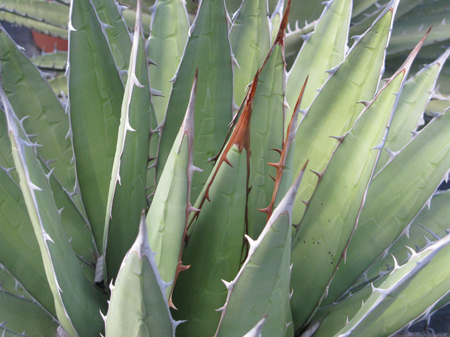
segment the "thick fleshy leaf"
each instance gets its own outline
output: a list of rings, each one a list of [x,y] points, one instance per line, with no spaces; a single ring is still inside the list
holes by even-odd
[[[50,2],[37,0],[4,0],[2,3],[2,7],[0,10],[0,20],[16,23],[49,35],[68,39],[67,38],[67,19],[69,15],[69,8],[67,5],[54,1]]]
[[[331,71],[331,75],[320,91],[318,95],[307,111],[306,115],[299,126],[296,136],[296,153],[294,159],[294,176],[298,174],[301,166],[308,158],[310,169],[317,172],[322,172],[326,167],[337,145],[336,141],[330,137],[341,136],[347,132],[363,109],[364,105],[357,102],[372,100],[383,68],[385,51],[389,38],[393,20],[398,1],[394,0],[368,31],[362,36],[357,37],[355,42],[344,61]],[[317,185],[318,176],[311,172],[306,172],[298,193],[293,213],[293,222],[298,225],[303,214],[305,206],[301,200],[308,201]]]
[[[68,194],[72,196],[79,210],[84,211],[77,184],[73,150],[70,134],[69,120],[61,104],[49,86],[41,76],[39,71],[19,48],[10,38],[2,28],[0,34],[0,46],[4,89],[19,119],[27,118],[23,124],[29,134],[36,135],[35,141],[43,147],[38,148],[38,153],[47,164],[49,169],[53,169],[53,174]]]
[[[221,319],[218,327],[215,336],[231,336],[242,335],[256,324],[262,316],[267,315],[261,334],[263,336],[285,336],[287,325],[291,320],[289,307],[290,289],[290,261],[291,231],[291,214],[296,192],[300,183],[305,167],[298,178],[275,210],[261,234],[256,241],[247,236],[249,243],[249,252],[236,278],[230,282],[223,281],[228,291],[225,305],[219,309],[221,313]]]
[[[282,48],[284,40],[284,29],[281,29],[275,44],[261,70],[259,70],[252,83],[232,134],[222,153],[218,156],[216,165],[195,205],[200,211],[192,218],[185,252],[183,256],[183,263],[191,265],[189,269],[181,274],[174,291],[174,304],[180,309],[176,316],[189,321],[179,328],[185,334],[196,334],[205,335],[214,333],[214,326],[211,322],[219,322],[220,314],[214,310],[223,305],[226,298],[226,292],[220,280],[234,278],[247,251],[248,247],[244,241],[244,236],[251,229],[249,212],[255,204],[250,197],[252,178],[260,173],[252,175],[251,167],[252,159],[249,153],[255,153],[259,171],[261,168],[261,159],[266,155],[264,150],[258,152],[258,146],[265,142],[272,144],[277,141],[282,142],[282,127],[283,87],[282,83],[283,67]],[[273,110],[264,106],[267,101],[276,109],[278,100],[279,116],[268,117],[268,112]],[[205,288],[209,290],[209,296],[205,297],[201,295]],[[273,92],[268,90],[269,82],[274,86]],[[267,195],[265,207],[269,202],[271,195]],[[255,138],[255,150],[251,147]],[[268,99],[269,94],[276,97]],[[287,20],[281,25],[285,27]],[[261,219],[265,223],[265,215]]]
[[[345,0],[336,0],[327,3],[314,31],[309,34],[304,36],[305,41],[289,72],[286,87],[286,100],[290,107],[293,108],[303,84],[307,77],[309,77],[309,83],[303,96],[301,110],[309,107],[314,98],[318,94],[317,89],[321,88],[329,76],[327,71],[335,67],[342,62],[347,51],[347,43],[351,12],[351,1]],[[290,121],[289,116],[293,114],[293,109],[286,117],[286,124]]]
[[[15,277],[23,286],[36,300],[41,306],[54,315],[56,315],[51,289],[48,284],[39,248],[26,207],[20,187],[9,177],[7,172],[2,168],[0,168],[0,229],[0,241],[2,249],[0,251],[0,261]],[[4,114],[0,119],[1,122],[5,122]],[[6,130],[6,123],[4,125]]]
[[[268,5],[267,0],[247,0],[242,2],[241,6],[233,17],[233,23],[230,34],[230,39],[232,50],[237,63],[234,67],[234,83],[233,90],[235,103],[239,105],[243,102],[248,85],[253,79],[254,75],[262,65],[270,48],[269,22],[268,19]]]
[[[254,113],[250,123],[250,148],[251,152],[250,163],[250,182],[251,190],[248,197],[248,235],[252,238],[257,238],[265,226],[268,216],[259,210],[268,206],[273,193],[274,185],[273,177],[277,171],[266,163],[276,163],[279,158],[279,154],[276,150],[282,151],[283,143],[284,101],[284,80],[285,72],[283,46],[277,41],[266,60],[260,73],[258,79],[258,83],[253,102]]]
[[[430,101],[430,102],[427,107],[426,112],[426,113],[430,115],[433,113],[441,113],[445,111],[446,109],[450,107],[450,98],[446,98],[444,95],[443,99],[437,99]]]
[[[301,90],[299,97],[295,106],[293,115],[287,129],[286,135],[283,144],[283,148],[280,154],[280,159],[278,163],[274,163],[268,164],[275,167],[277,171],[275,178],[274,188],[272,198],[269,206],[262,210],[267,213],[269,217],[274,208],[279,204],[291,186],[291,182],[293,181],[293,159],[295,151],[295,138],[300,112],[300,106],[307,83],[307,78]]]
[[[247,248],[244,241],[244,236],[247,232],[247,226],[246,205],[249,192],[250,156],[250,125],[253,101],[258,81],[258,74],[254,80],[248,92],[244,106],[230,138],[222,152],[194,207],[200,210],[192,218],[189,227],[186,247],[183,256],[183,263],[191,267],[180,275],[174,289],[173,302],[179,310],[173,313],[176,318],[189,320],[179,328],[179,334],[184,335],[213,335],[220,318],[220,313],[215,310],[225,303],[226,291],[220,279],[231,279],[235,277],[239,269],[242,259],[242,255],[246,253]],[[203,296],[205,289],[208,289],[208,296]]]
[[[375,168],[378,157],[386,137],[386,130],[389,126],[397,101],[410,66],[421,45],[420,43],[407,60],[402,68],[390,78],[372,101],[367,103],[367,108],[356,121],[351,130],[338,139],[338,146],[330,162],[324,172],[318,173],[319,181],[317,188],[307,206],[305,214],[293,239],[292,257],[293,267],[292,276],[293,296],[291,300],[294,323],[296,330],[307,324],[322,301],[326,297],[331,280],[345,257],[349,241],[356,227]]]
[[[92,227],[94,237],[101,254],[106,210],[111,173],[114,159],[123,93],[123,86],[120,78],[106,38],[103,32],[96,12],[90,0],[73,0],[71,6],[71,15],[69,29],[70,40],[69,44],[68,79],[70,114],[77,170],[82,197],[85,204],[87,214]]]
[[[146,187],[147,195],[147,199],[151,202],[154,194],[157,183],[156,182],[156,173],[158,157],[158,153],[161,133],[161,130],[156,119],[156,114],[152,112],[151,119],[151,129],[156,132],[152,132],[150,140],[149,152],[148,156],[149,160],[148,162],[146,182],[147,188]],[[152,103],[154,97],[152,94]],[[152,88],[150,88],[150,89],[152,93]],[[154,108],[151,110],[154,111]]]
[[[56,51],[52,53],[48,53],[37,56],[30,59],[38,68],[43,69],[50,69],[56,71],[65,71],[67,63],[67,58],[68,56],[66,51]]]
[[[191,299],[187,301],[186,296],[194,298],[194,307],[199,308],[209,307],[209,313],[203,314],[197,308],[195,312],[188,310],[193,320],[185,324],[186,333],[214,333],[204,327],[200,330],[195,326],[205,320],[201,315],[208,315],[218,322],[219,314],[212,310],[223,304],[226,295],[219,280],[234,277],[240,262],[248,248],[243,241],[243,234],[252,230],[252,225],[257,222],[251,212],[256,210],[257,201],[265,200],[265,207],[269,202],[274,187],[270,186],[270,192],[263,196],[261,191],[266,183],[260,177],[259,185],[255,184],[255,199],[250,198],[254,185],[250,190],[250,184],[258,182],[257,177],[262,175],[265,163],[264,156],[268,155],[261,144],[267,143],[275,146],[277,141],[281,143],[283,126],[282,120],[283,102],[283,57],[284,31],[287,21],[287,14],[274,45],[262,68],[253,81],[233,133],[218,160],[216,166],[195,206],[201,209],[198,215],[193,218],[191,232],[184,257],[183,262],[191,265],[190,269],[180,275],[180,284],[175,287],[174,301],[177,306],[177,295],[190,288],[189,284],[198,288],[206,287],[210,289],[214,287],[215,295],[200,299],[201,307],[196,304],[199,300],[195,298],[201,290],[192,295],[186,291],[178,299],[185,306]],[[218,240],[222,241],[225,234],[232,244],[222,248]],[[209,245],[205,247],[202,236],[207,233]],[[280,113],[271,117],[268,112],[278,108]],[[256,164],[252,165],[251,153],[255,155]],[[205,272],[211,275],[206,281],[202,276]],[[265,217],[261,212],[261,222],[265,224]],[[235,177],[228,176],[235,171]],[[259,171],[252,172],[252,167]],[[217,225],[211,226],[211,221]],[[269,181],[267,175],[264,180]],[[217,212],[218,207],[222,212]],[[201,254],[205,249],[210,249]]]
[[[37,21],[45,21],[57,27],[67,28],[67,20],[69,12],[69,7],[56,1],[52,2],[48,2],[39,0],[4,0],[2,3],[2,11],[7,11],[16,13],[18,15],[31,18]]]
[[[373,13],[376,8],[382,8],[383,5],[376,2],[376,0],[354,0],[353,9],[353,18],[355,21],[358,20],[358,16],[361,15],[366,17],[369,16],[369,13]],[[419,4],[424,1],[420,0],[412,0],[400,3],[397,11],[396,16],[398,18],[408,12],[413,8],[419,5]],[[357,25],[356,21],[353,25]]]
[[[51,289],[48,284],[39,248],[19,184],[20,180],[14,166],[14,160],[12,154],[11,144],[8,134],[5,112],[0,109],[0,227],[0,241],[2,248],[0,252],[1,270],[5,269],[5,273],[9,275],[8,268],[15,276],[13,287],[17,289],[17,282],[30,294],[30,298],[34,298],[35,302],[54,316],[56,315]],[[5,279],[0,282],[2,289],[8,289],[8,283]]]
[[[346,325],[347,320],[353,317],[371,294],[370,279],[375,287],[379,287],[398,264],[406,263],[411,256],[411,251],[409,247],[416,247],[419,251],[428,247],[434,240],[447,235],[449,212],[448,203],[450,199],[450,190],[433,197],[430,209],[424,208],[409,228],[409,238],[405,235],[398,239],[392,247],[386,252],[385,257],[375,262],[360,281],[362,285],[356,286],[349,291],[349,296],[336,304],[320,309],[314,320],[320,322],[320,327],[317,333],[318,337],[333,335]],[[442,303],[436,302],[436,298],[443,294],[442,290],[436,290],[442,293],[427,303],[430,291],[434,291],[434,285],[432,290],[428,288],[424,291],[420,289],[401,296],[403,300],[398,302],[402,308],[401,312],[390,313],[397,323],[397,317],[400,325],[406,325],[411,319],[420,315],[422,317],[441,307],[449,301],[444,299]],[[403,320],[399,317],[404,316],[408,310],[414,313],[407,320]],[[437,280],[441,270],[437,272],[431,272],[430,276]],[[383,324],[385,329],[390,328],[393,324]],[[409,305],[410,301],[415,301],[414,305]],[[408,304],[408,309],[406,311],[404,306]],[[429,304],[434,301],[435,307]],[[364,289],[358,290],[364,285]],[[388,309],[387,313],[392,309]]]
[[[184,52],[189,30],[189,20],[184,1],[178,0],[165,0],[156,2],[155,7],[152,7],[153,11],[150,37],[147,45],[148,57],[157,66],[149,67],[149,71],[150,81],[154,95],[152,100],[156,116],[156,122],[159,126],[164,120],[173,84],[173,80]],[[161,127],[158,127],[158,133],[153,134],[150,150],[149,157],[153,160],[150,165],[147,178],[148,194],[150,199],[155,191],[156,183],[156,170],[160,136],[161,136]]]
[[[149,68],[150,82],[153,88],[161,92],[161,96],[154,97],[153,102],[158,124],[162,122],[166,113],[167,107],[171,94],[172,86],[171,79],[173,79],[177,70],[184,51],[189,29],[189,22],[185,6],[185,2],[180,0],[161,0],[156,3],[156,9],[153,15],[151,30],[148,45],[148,58],[158,66]]]
[[[18,26],[30,28],[44,34],[61,38],[66,39],[68,34],[67,27],[63,28],[58,27],[45,23],[47,22],[38,21],[12,13],[5,11],[0,11],[0,20],[3,21],[9,22]]]
[[[146,187],[147,168],[150,138],[152,133],[151,126],[151,120],[155,121],[151,98],[146,55],[139,7],[138,9],[132,49],[129,63],[128,76],[124,95],[115,157],[112,169],[105,219],[105,231],[103,244],[108,280],[115,278],[125,255],[133,243],[138,232],[141,214],[141,210],[147,208]]]
[[[195,21],[191,27],[191,31],[182,60],[176,74],[165,120],[159,151],[157,176],[159,181],[164,166],[182,122],[189,101],[190,87],[198,68],[198,86],[196,98],[195,115],[194,164],[204,171],[194,176],[191,193],[194,199],[198,196],[213,167],[213,163],[206,163],[219,153],[228,131],[232,115],[232,72],[230,44],[228,37],[228,22],[227,15],[223,0],[203,0],[201,4]]]
[[[135,242],[126,256],[122,264],[114,286],[111,285],[111,298],[108,312],[105,319],[106,327],[106,336],[112,337],[117,336],[134,336],[138,337],[153,336],[164,337],[175,336],[175,329],[180,322],[174,321],[171,316],[167,300],[165,295],[168,284],[161,280],[155,259],[155,254],[149,245],[145,221],[145,212],[141,219],[139,233]]]
[[[330,336],[345,336],[345,332],[349,328],[355,331],[364,331],[364,336],[389,336],[403,328],[409,326],[417,319],[426,319],[430,313],[448,302],[449,277],[450,271],[440,262],[448,258],[449,251],[448,244],[448,238],[444,238],[434,243],[428,242],[421,252],[417,253],[411,248],[403,247],[408,253],[408,260],[400,268],[396,259],[390,272],[350,296],[337,304],[321,309],[315,318],[320,326],[315,336],[319,337]],[[430,260],[430,255],[434,255]]]
[[[69,0],[46,1],[40,0],[4,0],[0,9],[0,20],[9,22],[35,30],[44,34],[61,38],[68,39]],[[131,47],[131,41],[126,31],[126,25],[130,29],[134,29],[136,13],[134,4],[131,10],[124,6],[119,5],[116,1],[106,0],[107,1],[96,0],[94,4],[100,15],[100,19],[106,24],[105,28],[110,29],[106,33],[111,44],[113,53],[117,63],[122,69],[126,70],[128,66],[128,57]],[[149,35],[149,29],[151,21],[151,14],[148,9],[143,15],[144,31],[147,36]],[[121,1],[122,4],[127,1]]]
[[[94,287],[84,275],[80,264],[63,229],[60,216],[57,209],[48,180],[36,156],[35,144],[30,142],[15,114],[1,85],[0,96],[5,109],[8,131],[12,146],[15,165],[19,175],[21,188],[39,246],[48,282],[52,291],[56,310],[56,316],[67,333],[72,336],[80,335],[87,336],[95,336],[104,329],[98,311],[105,303],[104,294]]]
[[[448,207],[450,200],[450,191],[438,193],[430,200],[430,207],[425,207],[409,226],[408,233],[402,236],[373,264],[370,267],[365,274],[365,278],[371,279],[387,271],[390,271],[395,264],[393,258],[401,263],[409,258],[410,254],[409,250],[405,248],[406,246],[413,247],[417,249],[424,249],[433,241],[439,239],[447,234],[447,229],[450,228],[448,221],[450,218],[450,210]]]
[[[114,0],[93,0],[92,2],[96,10],[103,29],[107,37],[113,57],[118,68],[122,70],[128,70],[129,66],[129,56],[131,52],[131,42],[128,30],[122,17],[123,8]]]
[[[13,169],[15,164],[12,155],[11,143],[10,142],[6,124],[6,117],[4,111],[0,108],[0,166],[5,170],[6,170],[12,180],[19,184],[19,179],[16,172]]]
[[[0,264],[0,274],[1,286],[0,290],[6,293],[8,293],[21,298],[32,301],[33,297],[29,294],[20,282],[8,271],[4,265]],[[45,310],[42,306],[41,309]]]
[[[385,249],[389,247],[396,238],[400,236],[425,205],[443,179],[447,177],[447,172],[450,168],[449,125],[450,114],[446,113],[430,123],[373,179],[367,195],[366,202],[361,214],[357,228],[348,247],[346,263],[341,265],[330,288],[327,304],[341,296]]]
[[[196,169],[193,165],[194,113],[197,79],[195,79],[192,87],[190,100],[186,115],[165,166],[159,184],[152,201],[146,220],[150,244],[156,254],[155,259],[160,274],[163,281],[170,284],[167,288],[167,298],[171,301],[170,295],[177,278],[178,272],[184,269],[181,263],[181,258],[183,243],[186,234],[189,216],[190,212],[194,210],[190,201],[190,190],[193,174]]]
[[[285,136],[289,144],[286,149],[284,141],[284,122],[286,106],[285,99],[285,64],[284,60],[285,32],[291,6],[291,2],[289,1],[274,42],[261,68],[258,72],[258,82],[253,101],[253,107],[254,113],[250,121],[250,174],[249,178],[251,189],[247,200],[248,218],[248,229],[247,234],[252,238],[257,238],[262,231],[273,210],[281,181],[281,176],[284,171],[284,167],[291,142],[287,139],[291,136]],[[283,196],[291,184],[290,180],[282,189]]]
[[[59,324],[55,320],[54,318],[31,297],[27,293],[22,287],[18,280],[13,277],[1,264],[0,267],[0,323],[0,332],[6,335],[9,332],[20,336],[24,331],[27,336],[34,337],[39,337],[47,335],[55,335]]]
[[[63,108],[51,89],[31,62],[10,39],[5,31],[0,30],[0,44],[2,67],[1,74],[4,81],[5,91],[18,118],[23,120],[23,125],[27,133],[35,135],[34,140],[41,146],[37,147],[37,152],[46,173],[52,171],[50,181],[58,209],[60,209],[66,234],[72,238],[72,246],[78,255],[82,256],[91,263],[95,263],[93,256],[98,251],[92,241],[92,233],[86,218],[82,201],[79,192],[77,183],[69,120]]]
[[[326,337],[333,336],[345,326],[348,322],[361,308],[364,303],[371,294],[372,292],[372,285],[377,288],[384,281],[387,275],[383,276],[385,277],[375,279],[370,283],[366,283],[364,287],[354,291],[345,298],[334,304],[319,309],[310,324],[310,328],[314,327],[316,331],[314,337]]]
[[[385,151],[382,153],[377,166],[377,171],[381,170],[383,166],[387,163],[390,157],[389,153],[393,156],[410,141],[415,131],[424,123],[422,115],[429,101],[433,97],[437,79],[450,53],[450,47],[446,52],[439,57],[435,62],[426,66],[412,78],[406,82],[405,87],[401,94],[385,145],[385,147],[389,152]]]
[[[373,287],[373,292],[356,314],[345,327],[338,332],[335,336],[346,336],[364,334],[364,336],[389,336],[402,328],[423,313],[427,314],[427,309],[442,297],[447,294],[450,282],[450,271],[442,261],[446,261],[450,253],[450,234],[418,253],[411,251],[412,255],[408,262],[400,267],[397,264],[393,271],[379,287]]]
[[[304,41],[302,37],[304,37],[313,32],[319,20],[318,19],[300,28],[296,24],[294,29],[288,26],[286,34],[286,45],[285,51],[287,59],[287,63],[291,66],[294,62],[296,57],[299,52]]]
[[[350,36],[362,34],[366,30],[369,28],[372,22],[383,10],[386,5],[373,0],[364,0],[360,1],[354,1],[354,5],[352,17],[352,23],[350,32]],[[406,14],[410,11],[415,7],[423,3],[423,0],[411,0],[407,1],[401,1],[398,7],[396,14],[396,20]],[[411,44],[411,50],[413,47],[417,40]],[[404,55],[406,57],[410,50]]]
[[[241,260],[241,256],[245,250],[244,236],[246,232],[245,211],[248,191],[249,150],[242,146],[244,139],[239,139],[240,143],[234,143],[232,138],[227,149],[222,154],[208,181],[206,194],[210,202],[204,197],[203,203],[195,204],[195,208],[202,208],[193,225],[193,232],[190,236],[182,259],[184,264],[191,265],[189,269],[179,274],[178,280],[174,289],[173,302],[178,309],[174,314],[175,318],[189,320],[178,328],[180,335],[213,335],[221,314],[215,310],[224,304],[226,296],[226,291],[220,279],[233,279],[238,272]],[[203,295],[208,288],[208,296]]]
[[[399,20],[396,20],[392,34],[392,38],[388,50],[388,54],[394,54],[410,50],[414,46],[415,41],[419,40],[426,30],[432,26],[429,38],[425,43],[425,46],[436,42],[448,40],[450,37],[449,9],[448,4],[445,0],[439,0],[441,1],[423,3],[412,10],[406,15],[402,16]]]
[[[385,8],[387,4],[379,4],[371,0],[373,4],[361,13],[357,14],[357,12],[353,13],[351,29],[350,30],[350,36],[358,35],[362,34],[370,27],[372,23],[375,19]],[[396,15],[397,17],[397,12]]]

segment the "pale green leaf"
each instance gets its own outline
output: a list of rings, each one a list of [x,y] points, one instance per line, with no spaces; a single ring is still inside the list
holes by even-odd
[[[153,88],[161,92],[161,96],[154,96],[153,101],[158,124],[162,122],[166,113],[168,103],[171,95],[172,85],[171,79],[174,78],[184,51],[189,29],[189,23],[185,6],[184,1],[178,0],[162,0],[157,2],[156,6],[156,10],[153,15],[152,26],[148,46],[148,58],[157,65],[149,69],[150,81]]]
[[[195,168],[192,163],[193,159],[194,117],[195,96],[197,84],[196,78],[192,87],[190,100],[186,115],[165,166],[160,183],[157,188],[148,213],[146,219],[149,238],[149,242],[156,254],[155,258],[162,280],[167,283],[172,282],[167,288],[167,299],[170,295],[179,271],[182,270],[181,261],[182,248],[187,229],[189,214],[193,210],[190,200],[190,189],[193,175]]]
[[[93,230],[94,237],[101,254],[107,201],[112,168],[117,140],[117,136],[123,93],[123,87],[105,35],[102,31],[98,17],[90,0],[74,0],[71,7],[69,55],[68,78],[70,117],[73,134],[73,141],[77,170],[82,197],[85,204],[87,214]]]
[[[385,139],[385,131],[392,117],[398,97],[411,63],[417,53],[419,46],[404,65],[385,85],[357,120],[351,130],[339,139],[337,148],[319,181],[293,240],[292,257],[293,266],[292,277],[292,285],[294,289],[294,293],[291,299],[294,323],[297,329],[309,322],[323,299],[327,296],[328,288],[337,270],[344,259],[349,241],[356,227],[376,164],[382,145]]]
[[[36,156],[35,144],[30,142],[15,114],[3,90],[3,84],[0,90],[0,97],[5,107],[8,129],[13,151],[14,162],[20,178],[20,184],[38,243],[49,285],[53,294],[57,317],[64,329],[72,336],[79,334],[86,336],[95,336],[97,331],[102,331],[102,321],[97,312],[104,305],[105,299],[104,294],[94,287],[84,275],[80,264],[63,230],[61,219],[54,201],[48,180]]]
[[[144,39],[142,29],[141,13],[138,9],[127,79],[122,105],[120,124],[115,155],[112,170],[105,216],[105,231],[103,241],[103,247],[107,269],[108,280],[115,278],[119,270],[121,262],[137,236],[141,214],[141,210],[147,208],[146,187],[147,168],[150,138],[152,133],[151,124],[151,114],[155,118],[151,100],[150,87],[148,75],[147,59],[144,44]]]
[[[162,281],[156,265],[155,255],[148,242],[145,221],[145,214],[142,215],[139,233],[135,242],[126,256],[122,264],[114,286],[111,286],[112,292],[108,313],[105,319],[106,327],[106,336],[113,337],[131,336],[142,337],[153,336],[164,337],[175,336],[175,329],[180,322],[176,322],[172,318],[165,295],[168,284]]]
[[[359,101],[371,101],[377,88],[384,61],[384,56],[389,38],[396,6],[399,2],[394,0],[373,25],[362,37],[358,37],[345,59],[338,67],[333,69],[332,74],[321,89],[318,95],[307,111],[306,115],[298,127],[296,138],[296,151],[294,159],[294,176],[298,174],[305,161],[309,159],[309,168],[314,171],[321,172],[325,169],[337,145],[336,141],[332,137],[340,137],[349,130],[364,107]],[[298,224],[302,217],[305,207],[301,200],[308,201],[317,185],[318,178],[314,173],[306,171],[300,187],[293,213],[293,223]]]
[[[351,13],[351,1],[345,0],[335,0],[326,6],[317,24],[314,32],[306,35],[305,40],[306,40],[296,58],[288,74],[288,79],[286,85],[286,100],[291,109],[286,118],[286,128],[303,84],[307,77],[309,77],[308,85],[303,96],[301,110],[309,107],[311,103],[318,93],[316,90],[321,88],[329,76],[326,71],[330,70],[343,61],[346,52],[348,35]]]
[[[450,114],[446,113],[430,123],[373,179],[366,198],[366,202],[361,214],[357,228],[348,247],[346,263],[341,265],[335,276],[327,300],[328,304],[339,297],[369,266],[400,235],[425,205],[437,188],[450,167],[450,154],[449,125]]]
[[[190,87],[198,68],[198,86],[196,98],[195,117],[194,165],[202,169],[204,173],[199,173],[194,177],[191,192],[194,199],[198,196],[213,167],[213,163],[206,163],[219,153],[228,131],[232,115],[232,72],[230,44],[228,38],[228,22],[223,0],[204,0],[201,4],[196,18],[190,30],[190,34],[182,60],[176,74],[169,103],[159,150],[157,176],[159,181],[164,166],[182,122],[189,101]]]

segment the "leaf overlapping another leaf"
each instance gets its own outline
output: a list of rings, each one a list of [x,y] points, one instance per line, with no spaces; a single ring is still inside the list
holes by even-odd
[[[373,0],[290,1],[204,0],[200,3],[179,0],[143,1],[125,0],[122,6],[113,0],[60,0],[48,3],[43,0],[5,0],[0,17],[69,37],[69,53],[48,54],[33,60],[40,70],[59,72],[53,80],[56,97],[42,75],[1,29],[0,34],[1,89],[0,154],[0,331],[6,336],[32,336],[51,335],[79,337],[102,334],[106,323],[106,337],[130,335],[143,336],[328,336],[350,335],[387,336],[429,314],[450,301],[448,292],[446,194],[434,192],[449,173],[448,112],[442,114],[448,89],[445,71],[448,9],[444,0],[426,2],[393,0],[381,4]],[[417,73],[420,62],[432,63],[407,81],[407,74],[417,50],[398,68],[431,21],[437,26],[411,70]],[[357,32],[353,46],[348,50],[348,37]],[[391,78],[381,83],[385,66]],[[32,316],[21,323],[20,310]],[[417,245],[417,253],[403,247]],[[61,74],[66,67],[68,80]]]

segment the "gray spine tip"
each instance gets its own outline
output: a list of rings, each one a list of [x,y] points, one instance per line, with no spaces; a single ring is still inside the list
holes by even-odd
[[[434,118],[438,118],[442,116],[443,114],[444,113],[435,112],[431,112],[432,117]]]
[[[152,88],[151,87],[150,91],[153,97],[154,96],[164,97],[163,93],[161,93],[163,92],[156,89]]]
[[[342,142],[345,137],[345,135],[341,136],[331,136],[329,137],[337,140],[340,142]]]
[[[155,62],[148,58],[147,61],[149,65],[153,65],[159,68],[159,65]]]
[[[372,103],[372,101],[360,101],[356,103],[358,103],[362,104],[366,107],[364,108],[368,108]]]
[[[372,150],[382,150],[384,146],[384,142],[382,142],[380,143],[371,149]]]
[[[339,65],[336,66],[331,69],[324,71],[327,73],[331,75],[334,75],[339,67]]]
[[[362,37],[362,35],[357,35],[350,37],[356,42],[360,41]]]
[[[300,113],[305,116],[306,116],[306,115],[308,111],[308,109],[299,109],[299,113]]]
[[[299,37],[305,41],[303,42],[307,42],[310,38],[312,34],[313,33],[307,33],[309,34],[302,35]]]

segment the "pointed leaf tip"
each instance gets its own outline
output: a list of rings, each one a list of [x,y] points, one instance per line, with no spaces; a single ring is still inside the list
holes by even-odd
[[[300,113],[300,108],[304,93],[309,77],[309,75],[307,75],[304,83],[301,90],[294,109],[294,115],[298,110]],[[292,118],[291,121],[292,123]]]
[[[154,254],[151,249],[148,241],[148,237],[146,223],[146,212],[144,208],[141,213],[141,218],[140,222],[138,235],[135,242],[131,248],[131,250],[136,252],[139,258],[140,258],[141,260],[144,255],[149,257]]]
[[[285,207],[285,208],[289,210],[289,214],[292,210],[292,207],[294,203],[296,195],[302,179],[304,173],[308,164],[309,160],[307,160],[298,176],[293,184],[286,194],[282,201],[280,202],[279,207],[283,208],[282,206],[284,203]]]
[[[278,33],[274,41],[274,44],[279,44],[284,47],[284,42],[286,27],[287,29],[289,15],[290,11],[291,3],[292,0],[288,0],[288,2],[285,9]]]
[[[137,34],[141,34],[142,28],[141,30],[142,24],[142,7],[141,9],[142,4],[141,0],[138,0],[137,3],[136,16],[135,27],[135,31]]]
[[[417,44],[408,56],[403,64],[399,69],[391,78],[393,78],[399,74],[400,72],[404,72],[406,74],[408,73],[411,66],[417,55],[422,47],[432,28],[432,26],[430,26],[430,27],[427,31],[423,37]]]
[[[264,315],[262,319],[256,324],[254,328],[253,328],[246,334],[242,337],[257,337],[261,336],[262,329],[265,322],[267,318],[267,315]]]

